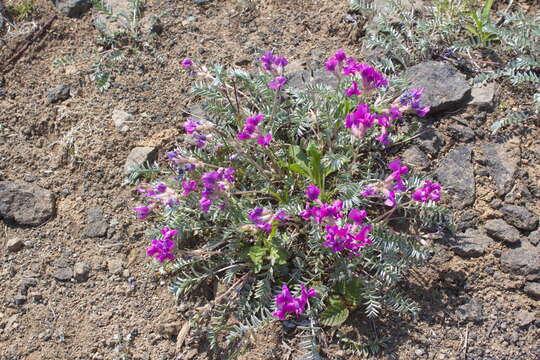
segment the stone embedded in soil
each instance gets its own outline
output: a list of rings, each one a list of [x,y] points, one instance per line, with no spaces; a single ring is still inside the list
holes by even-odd
[[[427,126],[422,132],[418,139],[417,138],[418,145],[420,149],[434,156],[438,155],[441,149],[444,144],[444,139],[441,133],[435,128],[431,126]]]
[[[483,306],[476,298],[472,298],[467,304],[462,305],[456,310],[456,314],[461,321],[466,322],[480,322],[484,319],[483,310]]]
[[[525,285],[524,290],[524,292],[532,298],[539,300],[540,300],[540,283],[536,282],[529,282]]]
[[[129,129],[128,123],[132,122],[134,118],[132,117],[134,116],[122,110],[116,109],[115,109],[112,114],[112,118],[114,125],[119,132],[124,133],[128,131]]]
[[[486,163],[487,169],[490,175],[494,180],[497,192],[499,196],[505,195],[513,186],[516,175],[518,158],[512,155],[511,150],[508,146],[503,144],[494,143],[492,144],[486,144],[481,147]]]
[[[108,14],[101,12],[94,13],[94,25],[103,32],[106,33],[112,34],[123,31],[129,31],[131,28],[131,23],[133,20],[133,13],[134,11],[132,3],[128,0],[105,0],[104,4],[107,8],[109,12]],[[137,21],[141,21],[140,16],[137,16]]]
[[[27,299],[28,298],[24,295],[17,295],[15,296],[14,297],[14,303],[19,306],[24,305],[26,303]]]
[[[152,164],[157,161],[158,155],[158,149],[155,147],[135,147],[131,151],[126,160],[124,167],[124,173],[128,175],[131,169],[141,167],[147,163]]]
[[[452,250],[458,255],[465,258],[478,257],[484,255],[486,251],[493,242],[492,239],[477,230],[473,229],[469,229],[464,233],[458,234],[454,240],[451,246]]]
[[[512,244],[519,243],[520,241],[520,232],[514,227],[508,224],[502,219],[491,219],[486,222],[485,227],[486,233],[490,236],[496,240],[504,241],[504,242]]]
[[[518,229],[531,231],[536,229],[539,221],[537,216],[531,212],[526,208],[521,206],[509,205],[505,205],[499,210],[503,213],[504,219],[506,222],[518,228]]]
[[[74,279],[79,282],[83,282],[87,281],[89,277],[90,267],[89,265],[84,262],[77,262],[74,266]]]
[[[6,248],[7,252],[16,252],[20,250],[24,247],[24,243],[22,239],[15,237],[9,239],[6,244]]]
[[[474,139],[475,137],[475,132],[470,128],[469,127],[458,124],[452,124],[447,129],[450,136],[455,140],[459,142],[468,142]]]
[[[463,211],[458,214],[458,218],[456,222],[458,231],[464,231],[469,228],[474,228],[478,225],[479,213],[472,209],[468,209],[468,210]]]
[[[402,157],[405,163],[413,167],[421,170],[430,166],[430,162],[425,153],[422,152],[418,146],[414,145],[404,151]]]
[[[85,236],[93,238],[102,237],[106,236],[108,228],[108,222],[104,219],[102,211],[100,208],[96,207],[97,208],[91,208],[87,210],[87,224],[85,230]]]
[[[66,100],[70,97],[71,86],[64,84],[59,86],[58,87],[48,91],[47,96],[48,103],[54,103]]]
[[[35,226],[40,225],[52,217],[55,212],[55,199],[53,194],[49,191],[38,186],[24,183],[6,182],[0,182],[0,217],[20,225]]]
[[[177,336],[182,328],[182,322],[178,321],[174,322],[168,323],[163,323],[159,325],[159,333],[162,335],[171,337],[176,336]]]
[[[19,284],[19,291],[21,295],[27,295],[29,287],[35,287],[37,284],[37,279],[33,278],[24,278]]]
[[[471,160],[472,150],[466,146],[459,146],[449,152],[445,159],[441,161],[440,165],[436,171],[436,175],[446,191],[451,194],[452,200],[452,205],[458,209],[462,209],[468,205],[470,205],[474,202],[475,194],[475,182],[473,166]]]
[[[531,232],[528,237],[528,240],[532,245],[537,246],[540,242],[540,230],[536,230],[536,231]]]
[[[416,65],[406,70],[405,75],[409,81],[409,88],[424,89],[421,101],[421,106],[431,106],[429,114],[435,114],[444,111],[457,109],[469,99],[471,89],[464,74],[460,73],[456,68],[449,64],[441,62],[432,61],[428,61]]]
[[[490,112],[494,110],[495,88],[495,83],[489,83],[484,85],[480,84],[475,85],[471,90],[471,100],[468,104],[479,109],[483,111],[488,111]]]
[[[517,312],[515,316],[517,324],[521,327],[525,327],[533,323],[534,322],[536,317],[534,312],[529,311],[525,310],[521,310]]]
[[[55,271],[53,275],[53,276],[56,280],[66,282],[64,281],[69,281],[73,277],[73,273],[71,269],[69,268],[60,268],[56,270]]]
[[[80,17],[91,8],[92,4],[89,0],[53,0],[59,12],[65,16],[72,18],[78,18]]]
[[[525,242],[522,246],[514,249],[510,249],[503,252],[500,259],[503,271],[519,275],[528,276],[528,278],[536,278],[536,276],[540,276],[540,249],[529,244]]]
[[[123,261],[118,259],[113,259],[108,261],[108,270],[111,274],[116,275],[121,275],[123,270],[123,265],[124,267]]]

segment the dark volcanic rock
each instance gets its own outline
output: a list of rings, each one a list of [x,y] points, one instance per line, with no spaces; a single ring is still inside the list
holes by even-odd
[[[474,202],[475,190],[475,181],[473,167],[471,160],[471,156],[472,152],[470,148],[465,146],[460,146],[450,151],[446,157],[441,163],[436,172],[436,176],[444,187],[452,196],[452,205],[458,209],[462,209],[468,205],[470,205]]]
[[[56,280],[61,281],[68,281],[73,277],[73,273],[71,269],[69,268],[60,268],[56,270],[53,275]]]
[[[405,74],[409,81],[409,88],[425,89],[421,101],[421,106],[431,106],[430,114],[435,114],[442,111],[451,110],[458,108],[470,99],[470,94],[471,88],[466,80],[465,75],[449,64],[435,61],[427,61],[414,66],[408,69]]]
[[[440,132],[436,129],[434,127],[428,126],[422,132],[417,141],[420,149],[434,156],[438,155],[439,152],[444,144],[444,139]]]
[[[448,127],[448,129],[449,135],[455,140],[459,142],[468,142],[474,139],[475,137],[475,132],[470,128],[469,127],[458,124],[453,124]]]
[[[495,83],[490,83],[482,85],[476,85],[472,88],[471,93],[471,100],[468,104],[482,110],[490,112],[494,110],[495,98]]]
[[[528,237],[528,240],[532,245],[537,246],[540,242],[540,230],[536,230],[536,231],[531,232]]]
[[[502,219],[494,219],[486,221],[485,228],[487,234],[493,238],[498,240],[513,244],[520,242],[520,232],[514,227],[508,224]]]
[[[55,103],[60,101],[67,100],[70,96],[70,86],[65,84],[63,84],[58,87],[53,89],[48,92],[47,97],[48,103]]]
[[[487,168],[490,175],[494,180],[498,195],[501,196],[507,193],[513,186],[517,168],[517,158],[513,156],[503,144],[493,143],[495,144],[486,144],[481,147],[486,163]]]
[[[513,273],[518,275],[531,276],[533,277],[540,276],[540,249],[539,249],[528,244],[523,244],[520,248],[510,249],[502,253],[500,260],[502,268],[505,272]]]
[[[404,151],[403,155],[403,159],[405,163],[413,167],[421,170],[430,166],[430,162],[426,155],[422,152],[418,146],[412,146]]]
[[[79,18],[87,11],[91,8],[92,4],[89,0],[53,0],[53,1],[59,12],[65,16],[72,18]]]
[[[21,225],[36,226],[42,224],[53,216],[55,212],[55,199],[53,194],[49,191],[38,186],[24,183],[4,182],[0,182],[0,217]]]
[[[99,208],[92,208],[87,210],[87,224],[85,230],[85,235],[92,238],[99,237],[103,237],[107,234],[108,224],[103,216],[102,210]]]
[[[475,257],[479,257],[483,255],[489,246],[493,243],[492,239],[476,230],[472,229],[467,229],[466,233],[458,234],[456,237],[452,246],[452,250],[458,255],[465,258]]]
[[[509,205],[505,205],[500,209],[504,216],[504,220],[510,224],[518,228],[523,230],[527,230],[531,231],[536,229],[538,225],[538,217],[534,214],[530,212],[527,208],[521,206]]]

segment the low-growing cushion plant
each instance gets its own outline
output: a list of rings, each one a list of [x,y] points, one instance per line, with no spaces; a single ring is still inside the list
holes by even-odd
[[[211,349],[227,346],[230,358],[245,350],[249,332],[272,321],[287,321],[295,324],[302,348],[312,359],[319,356],[318,335],[328,327],[335,327],[359,317],[378,318],[386,309],[414,314],[420,309],[402,290],[408,270],[425,262],[429,253],[426,240],[449,225],[445,210],[435,204],[441,197],[441,186],[412,173],[395,154],[399,145],[410,139],[416,122],[428,113],[429,108],[419,106],[422,89],[393,89],[390,82],[381,73],[338,50],[325,64],[326,70],[335,76],[336,87],[309,84],[300,88],[289,86],[285,72],[288,61],[267,51],[261,58],[262,69],[257,75],[217,65],[210,69],[189,59],[182,61],[183,68],[195,79],[192,94],[203,99],[204,117],[188,117],[183,124],[183,142],[169,152],[160,169],[152,169],[152,180],[137,187],[145,197],[145,204],[135,208],[137,217],[148,222],[151,245],[146,249],[164,274],[175,277],[169,288],[180,301],[193,293],[221,283],[214,298],[191,320],[194,326],[206,327]],[[339,342],[346,346],[353,343],[341,336]],[[362,344],[353,344],[352,348],[363,352]]]

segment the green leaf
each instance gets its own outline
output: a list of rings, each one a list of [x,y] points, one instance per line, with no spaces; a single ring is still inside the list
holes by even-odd
[[[306,167],[302,166],[297,163],[298,164],[292,164],[287,166],[287,168],[309,179],[311,178],[310,174],[309,173],[309,169]]]
[[[325,311],[321,314],[320,319],[320,324],[327,326],[338,326],[345,322],[349,315],[349,311],[345,305],[341,302],[337,303],[334,303],[327,307]]]
[[[270,250],[270,255],[269,255],[272,266],[273,265],[277,263],[279,265],[285,265],[287,262],[287,253],[281,248],[275,247],[271,247]]]
[[[484,24],[488,24],[490,22],[490,18],[489,14],[492,6],[493,4],[493,0],[487,0],[482,10],[482,15],[481,13],[482,20]]]
[[[260,271],[262,267],[265,255],[266,255],[267,249],[263,247],[256,245],[249,249],[248,254],[249,257],[252,261],[254,265],[254,270],[256,273]]]
[[[464,25],[465,29],[466,29],[472,34],[477,37],[479,37],[479,35],[476,29],[473,25],[470,24],[466,24]]]
[[[310,165],[312,178],[316,184],[319,188],[323,189],[323,181],[321,163],[321,154],[318,150],[317,146],[313,143],[311,143],[308,148],[308,154],[311,158]]]

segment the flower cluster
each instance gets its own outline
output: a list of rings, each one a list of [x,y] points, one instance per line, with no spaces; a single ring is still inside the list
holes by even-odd
[[[367,236],[372,227],[370,226],[364,226],[360,228],[364,221],[367,215],[365,210],[352,209],[349,213],[349,219],[354,223],[341,226],[337,224],[339,220],[343,218],[342,211],[343,201],[336,201],[331,205],[325,204],[319,199],[320,191],[315,185],[311,185],[306,188],[305,196],[317,206],[310,206],[309,202],[306,203],[306,208],[299,215],[306,220],[313,219],[317,224],[325,223],[326,240],[323,245],[330,248],[334,253],[348,250],[351,255],[359,255],[359,249],[369,244],[373,241]]]
[[[279,224],[283,224],[288,218],[288,214],[284,210],[280,210],[273,214],[271,211],[258,207],[259,208],[255,208],[248,213],[248,219],[255,224],[258,229],[260,229],[268,234],[272,231],[272,227],[275,223]]]
[[[169,161],[177,168],[179,176],[183,176],[186,172],[190,172],[195,170],[198,166],[202,165],[201,162],[196,159],[182,156],[179,150],[174,150],[165,153]]]
[[[387,86],[388,82],[386,78],[372,67],[366,64],[357,62],[354,57],[347,57],[343,50],[338,50],[335,54],[326,61],[325,66],[327,71],[334,73],[337,77],[348,76],[353,76],[358,73],[362,79],[362,86],[365,91],[369,91],[380,87]],[[352,97],[354,95],[359,95],[363,93],[358,87],[358,83],[354,80],[352,80],[352,87],[345,90],[348,97]]]
[[[201,176],[200,181],[203,185],[203,189],[200,194],[201,198],[199,204],[201,211],[208,212],[211,205],[229,190],[230,184],[235,181],[235,169],[229,168],[218,168],[220,169],[206,172]],[[196,182],[194,185],[192,180],[191,182],[185,182],[185,188],[183,184],[184,193],[188,194],[196,189]],[[220,209],[224,208],[224,204],[220,204]]]
[[[423,93],[423,89],[411,89],[400,96],[396,102],[395,106],[399,105],[396,103],[399,102],[400,107],[400,111],[405,112],[414,112],[418,117],[423,117],[429,112],[430,108],[428,105],[424,107],[420,106],[420,100]]]
[[[257,143],[262,146],[269,146],[272,139],[272,134],[269,133],[262,136],[259,132],[258,125],[259,127],[260,122],[264,120],[264,114],[257,114],[253,116],[246,118],[244,126],[241,132],[237,134],[238,138],[242,141],[252,139],[257,139]]]
[[[177,234],[178,230],[170,230],[167,226],[161,229],[162,239],[155,239],[151,241],[151,246],[147,248],[147,255],[155,258],[161,263],[163,263],[165,259],[174,260],[174,254],[171,252],[175,244],[172,238]]]
[[[386,199],[384,204],[391,207],[396,206],[396,191],[402,191],[407,190],[401,177],[401,176],[408,173],[408,168],[401,165],[401,159],[397,158],[388,163],[388,167],[392,172],[381,184],[373,186],[368,186],[360,193],[366,197],[383,195]]]
[[[286,83],[287,79],[283,75],[284,68],[288,65],[288,61],[285,57],[281,56],[277,57],[273,55],[271,51],[267,51],[260,59],[264,69],[272,74],[275,78],[268,83],[268,87],[278,90]]]
[[[413,200],[420,202],[425,202],[429,200],[436,202],[440,200],[440,194],[441,188],[440,184],[433,183],[429,180],[425,180],[422,187],[418,188],[411,196]]]
[[[202,134],[202,127],[200,122],[194,120],[190,117],[188,117],[186,122],[183,125],[184,129],[186,133],[192,135],[193,138],[197,147],[201,148],[205,146],[207,139],[207,135]]]
[[[273,314],[273,316],[279,318],[280,320],[284,320],[287,313],[293,313],[297,315],[297,316],[303,313],[304,309],[307,304],[310,297],[318,296],[314,288],[310,288],[308,291],[302,283],[301,285],[301,293],[299,297],[293,297],[288,289],[287,285],[282,285],[282,293],[278,294],[275,298],[276,306],[277,310]]]
[[[132,209],[137,212],[137,219],[143,220],[147,218],[151,210],[155,207],[160,205],[170,207],[177,205],[181,196],[173,189],[169,187],[163,183],[159,183],[154,186],[147,184],[141,184],[137,191],[146,195],[150,200],[150,204],[147,206],[139,206]]]

